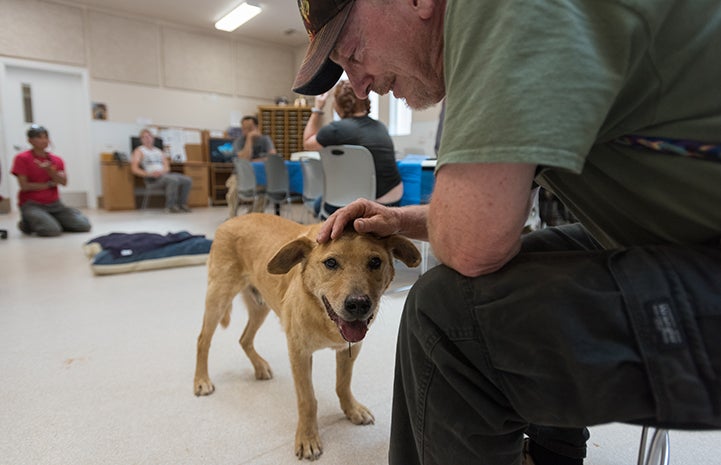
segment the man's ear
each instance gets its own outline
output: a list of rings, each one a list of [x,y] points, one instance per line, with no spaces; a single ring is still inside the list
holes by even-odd
[[[267,267],[267,271],[272,274],[285,274],[295,265],[302,262],[308,255],[316,243],[307,237],[301,237],[290,242],[283,246],[268,263]]]
[[[393,256],[403,262],[407,267],[415,267],[419,265],[421,261],[421,256],[418,250],[410,240],[403,236],[397,235],[387,237],[386,242],[387,246]]]

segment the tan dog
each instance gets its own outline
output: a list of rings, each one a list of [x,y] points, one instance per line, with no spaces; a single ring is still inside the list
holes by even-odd
[[[336,350],[336,389],[343,412],[353,424],[369,424],[374,422],[373,414],[353,397],[350,385],[353,365],[369,325],[376,315],[380,298],[394,277],[393,256],[412,268],[420,264],[420,255],[413,243],[400,235],[380,239],[347,230],[340,238],[319,245],[315,239],[320,224],[306,226],[272,215],[251,213],[225,221],[216,231],[208,262],[208,284],[203,325],[198,341],[194,390],[196,395],[208,395],[214,391],[207,369],[209,346],[218,322],[224,327],[228,326],[234,296],[241,292],[248,311],[248,321],[240,339],[240,344],[253,365],[256,379],[266,380],[272,378],[271,366],[254,350],[254,336],[272,308],[278,316],[286,335],[297,400],[298,420],[295,441],[295,452],[298,457],[313,460],[321,455],[322,449],[317,423],[317,406],[312,384],[312,353],[324,347]]]

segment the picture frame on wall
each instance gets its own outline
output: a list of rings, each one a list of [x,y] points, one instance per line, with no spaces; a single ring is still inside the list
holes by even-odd
[[[102,103],[92,102],[92,116],[94,120],[107,120],[107,108],[106,104]]]

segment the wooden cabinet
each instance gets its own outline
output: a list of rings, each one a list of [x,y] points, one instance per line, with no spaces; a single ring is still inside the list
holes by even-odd
[[[258,111],[259,127],[262,133],[269,135],[272,139],[278,153],[283,155],[286,159],[290,158],[291,153],[296,152],[303,151],[303,132],[311,113],[311,107],[277,106],[259,106]]]
[[[211,205],[227,205],[226,197],[227,189],[225,183],[230,176],[234,173],[234,163],[211,163],[209,172],[210,184],[210,197]]]
[[[103,196],[103,208],[107,210],[131,210],[137,208],[135,193],[135,187],[143,187],[143,180],[133,175],[129,164],[125,163],[120,164],[114,161],[101,161],[101,172]],[[192,178],[192,185],[188,200],[189,207],[207,207],[209,197],[208,174],[208,163],[200,162],[187,162],[185,163],[171,164],[171,171],[182,173]],[[151,205],[160,206],[164,205],[162,200],[151,198]]]
[[[120,163],[113,161],[103,161],[101,164],[101,173],[103,196],[103,207],[107,210],[128,210],[135,209],[134,184],[134,177],[130,170],[130,165],[126,163]]]
[[[185,164],[173,165],[173,171],[176,171],[178,166],[182,173],[191,178],[192,184],[188,199],[188,205],[191,207],[207,207],[209,199],[208,174],[208,164],[201,162],[186,162]]]

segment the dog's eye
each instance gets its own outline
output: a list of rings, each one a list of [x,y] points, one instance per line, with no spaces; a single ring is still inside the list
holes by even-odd
[[[338,265],[337,261],[333,258],[328,258],[330,259],[327,259],[323,262],[326,267],[327,268],[331,270],[337,269]]]
[[[374,270],[379,269],[381,266],[381,259],[378,257],[373,257],[369,260],[368,265],[369,269]]]

